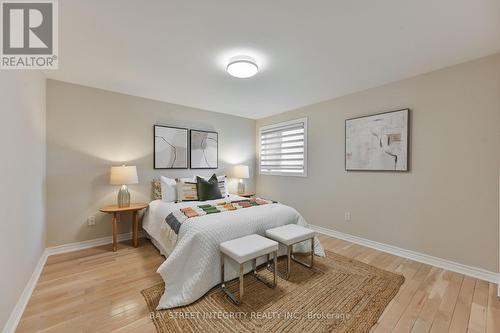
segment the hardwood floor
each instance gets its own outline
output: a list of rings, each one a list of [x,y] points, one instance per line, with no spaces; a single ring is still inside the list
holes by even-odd
[[[140,291],[162,281],[156,270],[163,260],[152,244],[144,239],[139,248],[133,248],[130,242],[119,243],[118,252],[112,252],[109,245],[49,257],[16,332],[157,332],[148,316],[149,312]],[[392,300],[371,332],[500,332],[500,302],[496,295],[496,285],[448,271],[395,256],[326,236],[320,236],[324,248],[338,253],[405,276],[406,280],[396,297]]]
[[[117,252],[112,252],[111,245],[57,255],[49,257],[28,305],[16,332],[156,332],[155,328],[148,316],[149,312],[140,291],[162,281],[156,270],[164,259],[149,241],[141,239],[139,248],[133,248],[131,242],[119,243]]]

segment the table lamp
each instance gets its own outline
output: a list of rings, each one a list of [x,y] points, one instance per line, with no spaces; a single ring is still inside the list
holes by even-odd
[[[249,167],[246,165],[238,165],[234,167],[234,177],[239,179],[238,188],[238,193],[242,193],[245,192],[245,184],[242,179],[248,179],[249,177]]]
[[[136,166],[124,166],[112,166],[110,173],[110,185],[117,185],[121,186],[118,194],[117,201],[118,207],[130,207],[130,194],[127,185],[134,184],[138,184],[138,178]]]

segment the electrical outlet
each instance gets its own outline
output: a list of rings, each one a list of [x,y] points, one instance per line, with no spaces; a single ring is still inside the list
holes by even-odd
[[[90,216],[87,218],[87,222],[88,226],[95,226],[96,224],[95,216]]]
[[[345,212],[344,219],[345,217],[345,221],[350,221],[351,219],[351,213],[349,212]]]

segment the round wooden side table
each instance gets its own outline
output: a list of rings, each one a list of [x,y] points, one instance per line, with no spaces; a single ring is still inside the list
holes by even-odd
[[[149,205],[146,203],[131,203],[129,207],[119,207],[116,205],[112,205],[100,208],[100,211],[105,213],[112,214],[112,221],[111,219],[112,227],[113,251],[117,252],[117,215],[121,213],[131,212],[133,216],[133,243],[134,247],[138,247],[138,228],[139,224],[138,215],[139,211],[148,207]]]

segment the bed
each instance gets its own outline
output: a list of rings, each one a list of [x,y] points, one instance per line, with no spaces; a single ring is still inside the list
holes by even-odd
[[[251,234],[265,235],[265,230],[282,225],[293,223],[306,226],[306,222],[296,210],[283,204],[275,203],[196,217],[188,219],[183,223],[177,235],[165,222],[167,215],[175,210],[200,204],[214,204],[223,200],[227,202],[246,199],[235,195],[230,195],[223,199],[202,202],[196,201],[175,203],[158,200],[152,201],[143,219],[143,228],[147,233],[153,243],[166,258],[165,262],[157,270],[165,282],[165,292],[161,298],[157,309],[173,308],[189,304],[197,300],[212,288],[220,283],[220,262],[219,244],[225,241]],[[226,280],[238,277],[238,268],[234,263],[226,262]],[[319,240],[315,239],[315,255],[324,256],[324,252]],[[304,243],[294,247],[294,251],[305,252],[310,248],[310,244]],[[285,249],[280,247],[280,255],[285,253]],[[246,272],[250,271],[251,265],[245,268]],[[262,258],[258,264],[263,263],[266,258]]]

